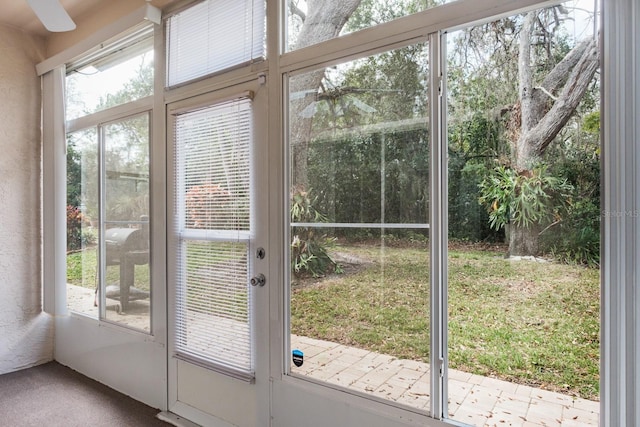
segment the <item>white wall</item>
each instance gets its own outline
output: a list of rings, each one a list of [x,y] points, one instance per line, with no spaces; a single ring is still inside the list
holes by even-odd
[[[53,319],[41,311],[41,210],[40,81],[35,72],[35,64],[43,59],[44,41],[12,28],[0,26],[0,374],[43,363],[53,359]]]

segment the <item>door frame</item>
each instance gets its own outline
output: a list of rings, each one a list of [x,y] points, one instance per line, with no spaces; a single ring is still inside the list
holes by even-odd
[[[211,87],[204,93],[194,96],[187,95],[166,104],[167,166],[167,220],[169,234],[167,239],[168,325],[168,343],[167,347],[168,369],[168,408],[172,413],[203,425],[266,425],[269,421],[269,401],[263,397],[269,395],[269,292],[271,281],[269,272],[270,248],[263,259],[253,256],[258,247],[268,248],[269,238],[269,214],[267,148],[266,133],[260,130],[268,127],[267,91],[266,74],[258,78],[248,77],[232,84],[223,84],[218,87]],[[235,98],[247,91],[252,92],[253,130],[252,152],[251,203],[252,235],[249,247],[249,274],[253,276],[262,273],[266,278],[266,286],[249,288],[253,295],[253,351],[255,374],[252,380],[243,379],[175,357],[175,329],[171,326],[176,324],[175,276],[177,263],[176,238],[171,232],[175,218],[173,205],[175,198],[174,182],[176,178],[173,132],[174,114],[178,111],[190,111]]]

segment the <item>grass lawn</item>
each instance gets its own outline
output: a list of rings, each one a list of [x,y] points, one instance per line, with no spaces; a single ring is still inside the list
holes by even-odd
[[[245,283],[234,283],[233,279],[225,281],[220,272],[228,268],[238,268],[237,273],[241,276],[247,273],[241,268],[246,267],[246,245],[234,243],[206,242],[188,242],[188,260],[186,266],[188,271],[186,294],[189,309],[209,314],[232,318],[241,321],[246,321],[249,317],[247,302],[247,288]],[[95,290],[97,282],[96,270],[97,264],[97,247],[93,246],[67,255],[67,283]],[[134,287],[145,291],[149,290],[150,279],[149,264],[135,266],[134,273]],[[119,284],[120,276],[119,264],[106,267],[106,285]],[[221,278],[221,280],[212,280],[212,278]],[[229,307],[235,307],[232,311]]]
[[[504,259],[502,252],[458,248],[449,250],[449,366],[456,369],[596,400],[599,394],[599,270],[550,262],[514,261]],[[383,256],[379,248],[363,245],[334,248],[339,254],[348,253],[351,259],[359,259],[358,267],[345,266],[345,274],[318,279],[307,279],[293,285],[291,307],[291,333],[340,343],[412,360],[429,361],[429,281],[428,252],[423,248],[385,248]]]
[[[81,251],[73,252],[67,255],[67,283],[92,289],[96,289],[97,279],[96,273],[97,263],[97,246],[92,246]],[[134,281],[134,286],[139,289],[148,291],[150,282],[149,264],[135,266]],[[118,265],[107,266],[106,284],[109,285],[119,282],[119,277],[120,271]]]

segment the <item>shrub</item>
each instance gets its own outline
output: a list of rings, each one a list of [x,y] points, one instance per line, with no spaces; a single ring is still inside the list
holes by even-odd
[[[449,238],[456,240],[481,241],[504,241],[504,231],[496,230],[491,228],[487,211],[477,202],[480,195],[479,185],[490,172],[483,162],[468,161],[462,158],[454,158],[455,154],[450,154],[448,183],[449,187],[448,201],[449,213],[448,219],[449,231]]]
[[[563,148],[563,155],[556,155],[558,160],[553,163],[553,175],[565,177],[574,186],[574,190],[566,206],[566,213],[557,224],[541,235],[541,243],[547,251],[560,261],[575,264],[580,264],[596,267],[600,264],[600,157],[597,137],[599,130],[599,113],[595,112],[587,115],[584,120],[584,128],[589,134],[581,138],[578,143]]]
[[[327,250],[336,240],[322,234],[319,229],[308,227],[295,227],[292,234],[291,253],[292,272],[296,278],[307,276],[320,277],[332,271],[340,273],[342,268],[330,257]],[[314,208],[315,198],[312,202],[310,195],[311,190],[306,191],[301,187],[295,187],[291,195],[291,219],[292,223],[301,222],[326,222],[326,217]]]
[[[542,165],[525,174],[519,174],[512,169],[501,166],[495,168],[492,174],[488,175],[479,185],[481,194],[479,202],[487,208],[491,227],[498,230],[510,223],[517,224],[524,227],[529,227],[534,224],[541,224],[557,217],[561,208],[564,208],[568,197],[573,187],[567,180],[548,175],[546,165]]]
[[[555,228],[554,232],[545,237],[545,244],[550,248],[550,252],[554,257],[563,262],[573,264],[582,264],[591,267],[599,267],[600,263],[600,212],[599,207],[589,199],[583,199],[571,205],[566,219]]]
[[[79,208],[69,205],[67,207],[67,251],[71,251],[81,249],[86,244],[90,242],[86,241],[89,239],[88,234],[83,238],[83,224],[85,220],[84,216]]]
[[[186,225],[188,228],[203,229],[214,229],[229,226],[226,214],[229,205],[232,200],[231,194],[219,185],[209,182],[203,184],[190,187],[185,195],[186,213]]]

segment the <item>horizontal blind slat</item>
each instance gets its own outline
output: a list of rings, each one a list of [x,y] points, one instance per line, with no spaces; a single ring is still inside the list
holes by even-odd
[[[176,273],[177,292],[175,296],[177,315],[175,330],[177,353],[196,357],[206,363],[218,364],[249,372],[253,370],[251,315],[252,295],[249,282],[248,251],[251,234],[250,214],[252,115],[250,98],[242,98],[175,115],[175,155],[177,162],[175,192],[177,196],[175,208],[177,221],[173,224],[180,261]]]
[[[167,85],[172,86],[265,57],[265,0],[206,0],[169,17],[167,21],[167,44],[168,48]]]

